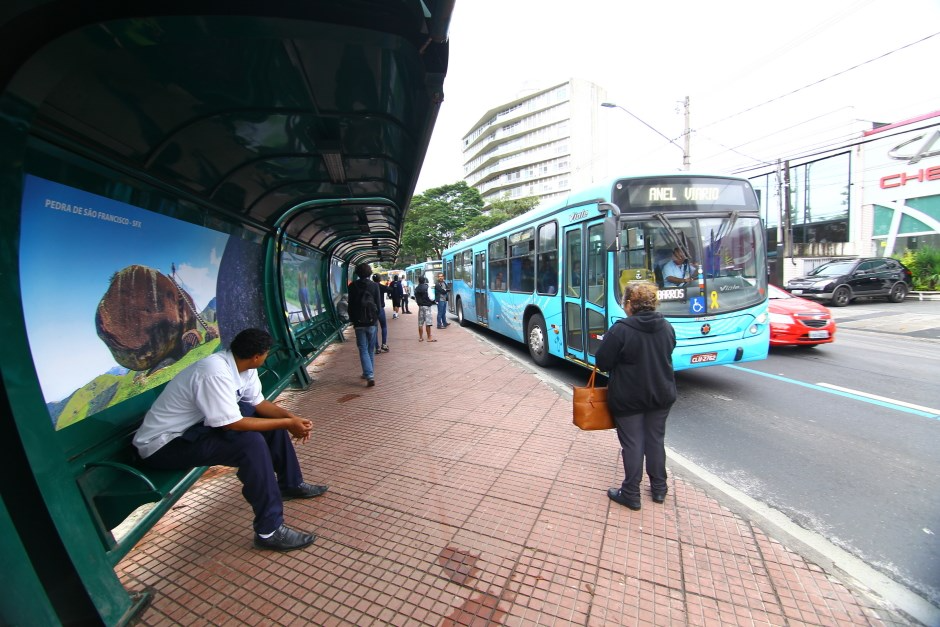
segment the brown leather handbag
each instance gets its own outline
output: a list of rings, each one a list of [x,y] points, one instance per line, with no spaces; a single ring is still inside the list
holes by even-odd
[[[595,367],[586,386],[582,387],[573,386],[573,423],[582,430],[599,430],[615,428],[615,424],[607,406],[607,387],[595,387],[595,379],[598,369]]]

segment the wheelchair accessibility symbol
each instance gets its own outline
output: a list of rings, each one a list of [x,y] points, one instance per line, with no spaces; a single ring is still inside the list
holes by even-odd
[[[691,297],[689,303],[690,313],[695,314],[701,314],[705,313],[705,299],[701,296],[696,297]]]

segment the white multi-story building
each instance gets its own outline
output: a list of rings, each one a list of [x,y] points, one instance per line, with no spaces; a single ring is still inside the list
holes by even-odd
[[[488,110],[463,138],[464,177],[468,184],[478,190],[488,205],[497,199],[536,196],[543,202],[561,196],[595,181],[595,173],[604,173],[603,161],[607,153],[605,118],[600,107],[607,94],[603,89],[587,81],[571,79]]]

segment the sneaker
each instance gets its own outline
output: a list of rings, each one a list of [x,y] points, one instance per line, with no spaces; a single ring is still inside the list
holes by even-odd
[[[367,382],[367,387],[371,387],[375,386],[375,380],[373,379],[369,379]]]
[[[397,319],[399,315],[398,313],[393,313],[393,319]]]
[[[387,344],[382,344],[381,347],[381,352],[389,352],[389,348]]]
[[[316,537],[315,535],[301,532],[292,529],[282,524],[273,535],[267,538],[263,538],[256,534],[254,540],[254,547],[260,549],[279,551],[288,551],[303,548],[313,543]]]

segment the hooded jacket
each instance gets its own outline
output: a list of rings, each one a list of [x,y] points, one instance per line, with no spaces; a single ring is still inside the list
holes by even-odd
[[[670,406],[675,402],[677,395],[671,356],[676,344],[674,329],[658,311],[644,311],[619,320],[608,329],[596,354],[596,365],[601,370],[607,371],[609,376],[607,397],[609,408],[613,416],[622,416]]]
[[[420,283],[415,289],[415,293],[414,298],[419,306],[432,306],[436,304],[429,296],[429,285],[426,283]]]

